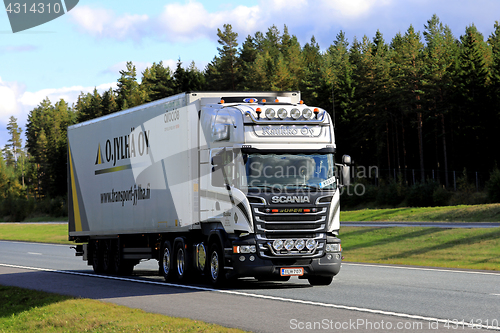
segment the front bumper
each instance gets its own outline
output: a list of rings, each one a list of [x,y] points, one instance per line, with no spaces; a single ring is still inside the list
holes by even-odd
[[[233,266],[232,275],[239,277],[263,277],[280,276],[281,268],[304,268],[304,273],[302,277],[306,278],[309,276],[334,276],[338,274],[340,270],[342,257],[341,252],[326,253],[323,257],[311,259],[299,258],[290,258],[264,259],[259,257],[256,253],[246,254],[232,254],[231,257]]]

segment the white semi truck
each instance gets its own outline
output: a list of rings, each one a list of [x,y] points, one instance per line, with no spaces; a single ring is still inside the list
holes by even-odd
[[[263,280],[288,280],[292,275],[307,279],[311,285],[328,285],[339,271],[342,259],[339,232],[339,187],[348,184],[350,157],[344,155],[342,164],[335,164],[336,148],[332,120],[325,110],[307,106],[300,100],[300,92],[187,92],[68,127],[69,239],[77,243],[76,251],[97,273],[129,274],[141,260],[154,259],[159,261],[159,270],[166,280],[184,281],[194,276],[206,276],[214,285],[220,285],[226,278],[253,277]]]

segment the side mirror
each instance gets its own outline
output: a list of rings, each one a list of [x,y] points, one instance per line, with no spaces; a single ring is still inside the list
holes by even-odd
[[[211,185],[214,187],[223,187],[226,185],[225,182],[223,174],[221,168],[212,168],[211,181]]]
[[[352,160],[350,156],[348,155],[343,155],[342,159],[342,163],[348,165],[352,164]]]
[[[222,141],[229,140],[230,138],[230,124],[214,124],[213,126],[212,133],[212,137],[214,142],[217,141]]]
[[[349,186],[350,184],[350,166],[344,165],[341,170],[342,170],[342,184],[345,186]],[[348,157],[350,158],[349,155]]]
[[[218,155],[216,155],[212,157],[212,165],[214,165],[217,169],[217,167],[219,168],[223,166],[223,161],[222,156]]]

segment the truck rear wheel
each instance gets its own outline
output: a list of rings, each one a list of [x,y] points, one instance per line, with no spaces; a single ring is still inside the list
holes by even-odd
[[[102,271],[106,273],[112,273],[112,272],[113,250],[112,250],[110,242],[112,242],[109,240],[103,240],[100,244],[101,248],[102,266]]]
[[[189,259],[190,257],[184,242],[180,241],[176,243],[175,254],[175,260],[176,276],[179,281],[186,281],[189,275],[190,261]]]
[[[94,272],[99,274],[103,272],[102,256],[102,252],[101,245],[98,241],[93,241],[92,244],[92,264]]]
[[[215,286],[220,286],[225,280],[224,263],[223,258],[223,254],[218,244],[217,243],[213,243],[210,248],[209,255],[209,261],[206,267],[209,279],[211,283]]]
[[[172,268],[172,249],[171,245],[169,241],[165,241],[162,247],[160,259],[159,257],[159,267],[160,273],[164,278],[167,282],[171,280],[173,275]]]
[[[333,280],[333,276],[310,276],[312,277],[308,277],[309,284],[313,286],[325,286],[331,284],[332,280]]]

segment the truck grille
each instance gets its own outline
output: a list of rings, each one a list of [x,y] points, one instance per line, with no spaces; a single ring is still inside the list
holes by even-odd
[[[328,216],[328,209],[326,205],[322,204],[323,207],[319,207],[317,212],[312,212],[302,213],[303,209],[300,208],[289,210],[293,212],[282,212],[284,209],[275,208],[273,213],[273,207],[265,207],[261,205],[253,206],[253,210],[257,236],[258,252],[261,257],[266,258],[311,258],[323,256],[326,245],[326,235]],[[276,250],[273,246],[273,242],[278,239],[284,241],[292,239],[295,242],[299,240],[307,240],[312,238],[318,243],[313,249],[301,248],[297,249],[297,247],[287,250],[286,249]]]

